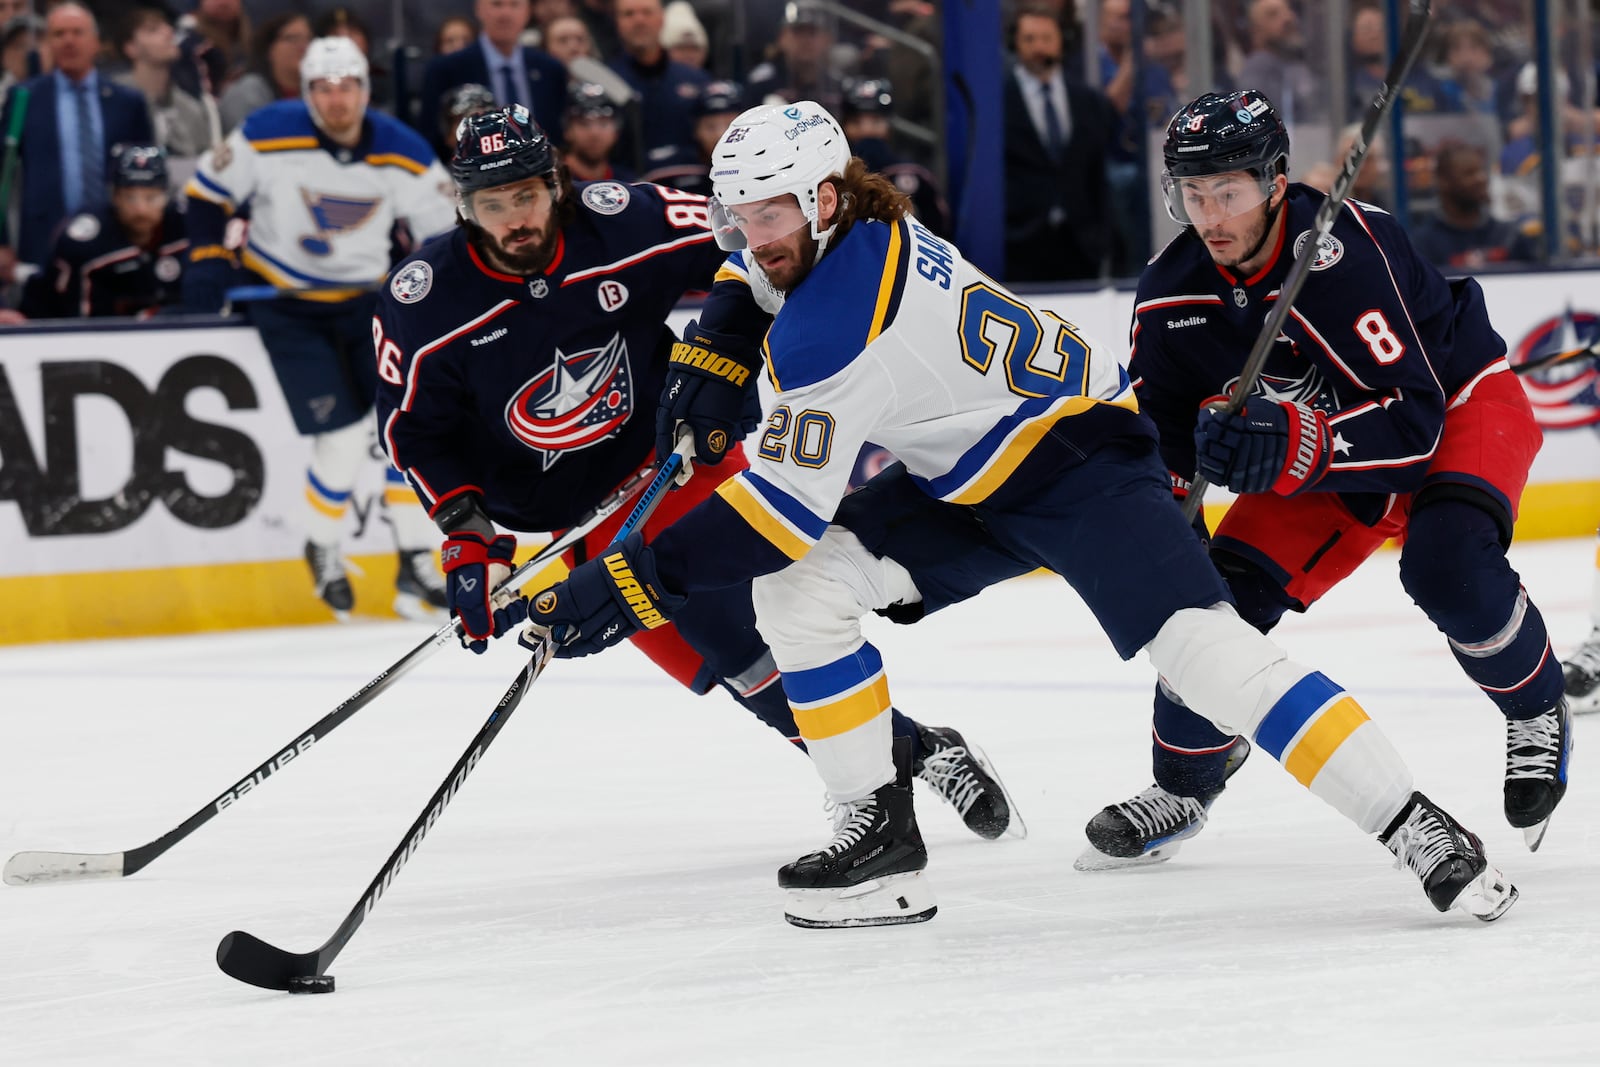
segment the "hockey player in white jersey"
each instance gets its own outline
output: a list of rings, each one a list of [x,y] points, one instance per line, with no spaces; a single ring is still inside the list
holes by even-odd
[[[1348,691],[1287,655],[1236,615],[1227,589],[1174,501],[1153,433],[1117,360],[1058,316],[1007,291],[909,216],[904,196],[849,155],[843,132],[820,105],[804,103],[755,108],[736,119],[714,152],[713,220],[727,244],[749,246],[741,261],[785,293],[757,373],[767,420],[751,466],[647,545],[636,535],[533,598],[529,617],[576,651],[595,651],[666,620],[695,594],[755,575],[758,624],[773,651],[794,716],[838,812],[834,839],[779,870],[789,921],[806,927],[872,925],[926,921],[936,909],[910,793],[891,760],[888,684],[879,652],[861,636],[860,617],[873,610],[907,621],[973,595],[992,583],[1044,566],[1062,575],[1091,608],[1121,657],[1143,650],[1189,706],[1272,754],[1301,783],[1387,847],[1419,879],[1432,905],[1493,920],[1514,902],[1517,891],[1485,858],[1479,839],[1415,789],[1406,764]],[[869,437],[902,459],[855,494],[844,496],[852,459]],[[692,427],[697,411],[676,412]]]
[[[391,232],[402,218],[419,239],[450,229],[453,224],[453,189],[428,144],[401,122],[368,108],[370,89],[367,61],[353,42],[343,37],[313,40],[301,63],[302,100],[273,103],[253,113],[217,148],[205,156],[187,188],[190,267],[184,278],[184,305],[192,311],[221,312],[229,283],[238,279],[223,233],[235,214],[248,214],[248,237],[239,255],[247,280],[277,288],[279,298],[253,303],[248,311],[269,354],[299,431],[313,440],[306,490],[306,557],[317,594],[343,619],[354,599],[340,553],[341,528],[358,474],[375,454],[371,412],[377,385],[372,329],[377,287],[390,267]],[[400,548],[394,609],[409,617],[429,614],[445,605],[442,579],[433,561],[434,527],[399,473],[386,466],[384,508]]]

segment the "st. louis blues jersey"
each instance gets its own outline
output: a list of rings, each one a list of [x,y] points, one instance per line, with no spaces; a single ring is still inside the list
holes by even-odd
[[[1334,437],[1329,472],[1314,486],[1317,491],[1394,493],[1417,489],[1437,447],[1447,408],[1487,374],[1510,373],[1503,341],[1490,326],[1480,287],[1472,279],[1450,282],[1416,252],[1397,221],[1379,208],[1346,200],[1328,237],[1319,245],[1307,279],[1268,358],[1254,392],[1273,399],[1303,403],[1327,413]],[[1142,410],[1158,424],[1163,457],[1181,487],[1195,472],[1193,433],[1199,406],[1233,387],[1301,244],[1307,241],[1323,194],[1302,185],[1291,185],[1280,242],[1267,266],[1247,279],[1214,264],[1202,241],[1190,230],[1174,239],[1143,271],[1136,296],[1130,369]]]
[[[430,242],[395,271],[380,297],[374,328],[380,382],[377,407],[382,445],[430,510],[461,492],[479,492],[492,519],[513,530],[546,531],[569,527],[653,454],[656,405],[663,387],[673,335],[664,322],[675,302],[689,290],[708,290],[724,258],[708,229],[705,198],[655,186],[600,182],[577,185],[576,219],[562,230],[553,262],[543,274],[525,278],[495,271],[472,249],[464,229]],[[723,281],[707,304],[732,299],[759,318],[746,286]]]
[[[1028,303],[983,274],[915,219],[857,222],[786,298],[767,336],[761,405],[768,421],[756,441],[750,469],[721,484],[717,496],[656,539],[663,582],[686,593],[777,570],[806,554],[823,534],[847,488],[857,455],[868,438],[895,453],[917,484],[932,497],[961,504],[996,503],[1028,490],[1021,483],[1082,459],[1109,435],[1151,436],[1139,415],[1129,379],[1116,358],[1055,313]],[[714,562],[693,546],[717,543]],[[695,573],[667,573],[689,560]]]
[[[219,147],[204,155],[186,190],[189,200],[189,227],[194,261],[221,255],[226,217],[248,204],[251,224],[241,258],[243,265],[277,288],[304,291],[306,295],[338,300],[382,280],[390,265],[391,232],[397,220],[407,219],[411,233],[422,239],[449,230],[454,221],[454,191],[449,179],[426,141],[395,118],[368,110],[359,142],[352,148],[333,143],[318,129],[303,101],[282,101],[253,112]]]

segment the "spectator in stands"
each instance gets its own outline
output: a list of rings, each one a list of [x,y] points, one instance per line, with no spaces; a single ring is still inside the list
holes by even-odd
[[[459,51],[471,45],[479,35],[476,23],[467,15],[451,15],[441,21],[435,32],[433,46],[433,55],[440,56]]]
[[[1494,63],[1491,39],[1481,24],[1471,20],[1461,20],[1450,26],[1445,34],[1446,75],[1438,80],[1437,89],[1441,111],[1498,115],[1501,108],[1497,83],[1492,73]]]
[[[74,216],[55,240],[49,267],[28,281],[21,309],[30,318],[56,318],[148,315],[160,307],[180,303],[182,270],[188,245],[183,217],[170,194],[166,155],[158,145],[118,145],[112,158],[109,206]]]
[[[709,51],[709,36],[688,0],[673,0],[663,9],[663,26],[660,40],[671,60],[691,68],[702,70],[706,68]]]
[[[439,116],[441,138],[448,153],[441,158],[448,159],[453,156],[457,144],[456,131],[460,122],[464,119],[496,108],[494,95],[487,87],[469,82],[452,90],[447,94]]]
[[[897,89],[896,112],[904,120],[927,126],[935,124],[933,81],[943,77],[939,62],[897,42],[890,42],[882,71]],[[928,0],[889,0],[887,18],[889,23],[910,36],[937,46],[940,41],[941,29],[938,8]]]
[[[176,31],[165,10],[155,6],[135,6],[124,16],[114,38],[114,48],[129,64],[127,71],[115,76],[115,81],[140,91],[149,105],[156,142],[171,159],[192,160],[212,145],[213,138],[212,119],[203,103],[173,84],[173,69],[179,57]],[[165,173],[168,169],[163,159],[161,170]]]
[[[610,157],[618,138],[618,126],[615,109],[604,88],[598,84],[579,82],[571,87],[564,127],[566,145],[562,159],[575,181],[613,180],[627,182],[635,179],[632,171],[611,165]]]
[[[197,0],[192,15],[186,16],[180,25],[180,62],[174,69],[175,84],[198,99],[207,93],[218,99],[235,80],[244,74],[251,53],[252,40],[248,16],[243,12],[240,0]]]
[[[595,52],[600,58],[608,60],[622,54],[622,48],[616,24],[615,9],[615,0],[579,0],[576,13],[585,23],[595,47]]]
[[[705,72],[673,61],[662,46],[663,9],[660,0],[617,0],[615,7],[617,32],[624,52],[612,60],[610,66],[640,95],[639,120],[642,136],[638,139],[650,168],[672,157],[683,149],[693,145],[694,103],[711,78]],[[625,131],[620,143],[631,146],[634,142],[633,131]]]
[[[839,117],[853,155],[861,158],[869,168],[889,178],[899,191],[911,199],[914,213],[919,220],[936,234],[946,237],[954,235],[948,205],[940,192],[934,175],[923,166],[905,159],[894,151],[890,143],[894,99],[892,86],[886,79],[863,79],[847,87]]]
[[[1197,95],[1190,91],[1186,66],[1187,50],[1187,36],[1182,13],[1175,5],[1161,2],[1147,4],[1145,27],[1146,92],[1145,97],[1146,118],[1148,127],[1164,129],[1180,106]]]
[[[1384,82],[1388,65],[1387,15],[1379,0],[1365,0],[1352,11],[1349,44],[1350,61],[1347,112],[1352,117],[1361,117]],[[1439,111],[1437,82],[1427,71],[1425,64],[1417,62],[1403,85],[1401,100],[1407,113],[1415,114]]]
[[[54,71],[23,83],[29,89],[17,156],[21,166],[19,221],[15,238],[0,234],[0,285],[16,280],[16,263],[37,265],[46,261],[55,229],[68,217],[107,206],[110,148],[116,143],[150,143],[154,136],[146,101],[138,92],[101,78],[94,66],[102,42],[94,16],[79,0],[58,0],[46,15],[46,35],[55,64]],[[17,93],[11,92],[0,115],[0,129],[8,129]],[[4,205],[0,205],[0,225],[5,219]]]
[[[426,67],[420,96],[424,128],[419,130],[442,155],[444,145],[437,135],[435,118],[448,91],[462,84],[480,84],[491,88],[500,107],[518,103],[527,107],[542,127],[558,138],[566,102],[567,74],[563,65],[545,51],[520,43],[530,17],[529,0],[476,0],[474,14],[482,29],[475,46],[432,59]]]
[[[737,115],[749,106],[743,86],[733,80],[712,81],[702,89],[695,103],[694,145],[683,149],[671,158],[660,161],[642,180],[708,196],[713,195],[710,176],[711,151]]]
[[[1111,103],[1117,119],[1107,161],[1107,176],[1111,187],[1116,237],[1111,267],[1113,275],[1135,276],[1150,257],[1149,240],[1149,203],[1143,149],[1146,132],[1143,108],[1133,111],[1136,87],[1140,96],[1166,82],[1164,69],[1152,63],[1140,64],[1133,48],[1129,0],[1100,0],[1098,64],[1101,90]],[[1135,78],[1142,66],[1144,73],[1136,86]],[[1159,85],[1151,86],[1151,77],[1159,79]]]
[[[1526,221],[1517,223],[1496,219],[1490,213],[1491,199],[1488,164],[1484,150],[1476,146],[1454,143],[1441,146],[1435,154],[1434,179],[1438,202],[1437,212],[1423,217],[1410,231],[1416,249],[1437,266],[1469,271],[1487,264],[1509,262],[1535,262],[1539,257],[1538,226]]]
[[[572,0],[531,0],[530,14],[531,22],[543,38],[544,33],[549,24],[557,18],[576,17],[577,10]]]
[[[1393,198],[1392,191],[1393,171],[1387,146],[1387,131],[1381,131],[1369,147],[1361,167],[1357,172],[1349,196],[1388,211]],[[1342,162],[1320,162],[1306,171],[1303,182],[1325,193],[1329,191],[1360,130],[1360,123],[1352,123],[1342,130],[1334,158]]]
[[[753,103],[790,102],[805,99],[815,100],[835,114],[842,103],[840,79],[829,67],[834,40],[833,28],[826,13],[803,0],[796,0],[785,7],[784,21],[770,59],[751,70],[749,90]]]
[[[38,49],[42,74],[52,69],[49,54],[44,41],[44,21],[33,14],[21,14],[8,19],[0,30],[0,66],[4,66],[0,78],[0,95],[8,93],[12,87],[29,79],[29,55]]]
[[[281,14],[264,21],[255,35],[254,53],[249,70],[231,84],[217,103],[224,134],[237,127],[250,113],[277,100],[298,98],[301,92],[299,66],[313,37],[310,22],[303,14]]]
[[[1003,85],[1007,278],[1014,281],[1100,278],[1106,266],[1112,243],[1110,191],[1106,175],[1106,160],[1116,116],[1107,97],[1090,87],[1066,79],[1062,66],[1063,44],[1061,26],[1047,7],[1023,6],[1014,20],[1010,42],[1016,63]]]
[[[1323,90],[1305,60],[1305,40],[1302,34],[1298,15],[1289,0],[1252,0],[1247,13],[1251,46],[1239,69],[1238,82],[1241,86],[1256,89],[1275,102],[1285,122],[1292,125],[1321,117],[1326,111],[1322,98]]]
[[[1506,142],[1500,154],[1499,215],[1510,218],[1538,214],[1541,209],[1540,174],[1543,161],[1538,135],[1540,113],[1536,66],[1531,62],[1522,66],[1515,83],[1521,111],[1508,129]],[[1553,71],[1553,94],[1560,113],[1557,135],[1562,137],[1562,152],[1557,164],[1557,183],[1575,221],[1583,215],[1585,179],[1582,163],[1591,136],[1600,132],[1600,110],[1586,112],[1571,103],[1570,80],[1564,70]],[[1567,243],[1575,250],[1582,245],[1576,229],[1568,233]]]
[[[570,65],[573,59],[580,57],[600,59],[585,21],[575,16],[555,18],[545,26],[544,47],[549,53],[565,65]]]

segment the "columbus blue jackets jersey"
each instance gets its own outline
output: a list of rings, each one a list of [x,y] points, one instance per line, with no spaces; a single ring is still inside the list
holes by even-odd
[[[110,209],[73,216],[57,236],[48,266],[28,281],[20,310],[29,317],[53,318],[145,315],[164,305],[177,305],[181,296],[181,278],[188,243],[182,211],[170,202],[150,246],[134,246]]]
[[[1490,326],[1480,287],[1471,279],[1449,282],[1415,250],[1398,222],[1379,208],[1346,200],[1327,239],[1319,245],[1307,279],[1268,358],[1254,393],[1315,407],[1328,415],[1334,441],[1329,471],[1314,487],[1320,491],[1393,493],[1417,489],[1437,447],[1446,410],[1487,373],[1510,373],[1503,341]],[[1193,431],[1198,409],[1207,399],[1227,392],[1237,379],[1300,245],[1308,239],[1323,194],[1297,183],[1290,188],[1281,240],[1267,266],[1251,277],[1239,277],[1216,264],[1192,229],[1178,236],[1148,265],[1139,282],[1133,323],[1131,372],[1141,409],[1157,423],[1163,455],[1178,485],[1195,474]]]
[[[394,271],[381,294],[374,329],[381,381],[376,405],[383,447],[429,509],[466,490],[481,493],[491,519],[514,530],[545,531],[569,527],[653,454],[655,416],[673,336],[663,320],[685,291],[710,289],[724,257],[711,237],[704,198],[655,186],[602,182],[578,184],[576,219],[562,231],[553,263],[543,274],[527,278],[500,273],[488,266],[470,245],[464,229],[429,242]],[[710,299],[750,302],[748,286],[724,281]]]

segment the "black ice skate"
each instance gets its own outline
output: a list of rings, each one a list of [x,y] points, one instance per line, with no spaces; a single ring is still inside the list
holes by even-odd
[[[307,540],[304,551],[306,561],[311,571],[316,595],[332,609],[340,621],[347,621],[349,612],[353,609],[353,593],[343,564],[338,545],[325,546]]]
[[[1563,700],[1548,712],[1527,720],[1507,720],[1506,769],[1504,788],[1504,810],[1509,825],[1523,830],[1526,844],[1531,851],[1536,851],[1542,842],[1551,816],[1566,791],[1568,765],[1573,744],[1567,700]]]
[[[432,621],[449,608],[443,577],[434,561],[432,551],[425,549],[408,551],[402,549],[398,554],[399,562],[396,581],[396,594],[393,607],[396,614],[409,619]]]
[[[1419,878],[1431,903],[1440,913],[1458,907],[1486,923],[1499,917],[1517,901],[1518,891],[1503,874],[1486,860],[1480,839],[1417,791],[1413,793],[1410,801],[1378,839],[1396,856],[1396,867],[1406,866]]]
[[[1563,664],[1565,694],[1572,714],[1585,714],[1600,711],[1600,629],[1594,629],[1588,638]]]
[[[932,919],[937,909],[933,894],[922,875],[928,858],[915,818],[909,785],[887,784],[860,800],[838,804],[834,809],[835,836],[823,849],[803,856],[779,869],[778,882],[787,895],[785,918],[794,925],[811,929],[916,923]]]
[[[918,734],[924,755],[911,766],[914,776],[929,784],[938,795],[956,809],[969,829],[981,837],[993,840],[1010,830],[1016,838],[1026,838],[1026,827],[984,753],[968,744],[959,732],[950,728],[918,726]]]
[[[1219,789],[1202,797],[1186,797],[1171,793],[1154,784],[1129,800],[1108,806],[1090,820],[1085,830],[1090,846],[1074,861],[1074,868],[1081,871],[1097,871],[1149,865],[1166,861],[1177,853],[1183,841],[1197,834],[1205,825],[1209,809],[1224,790]],[[1243,765],[1251,750],[1249,742],[1242,738],[1237,739],[1225,762],[1225,782]]]

